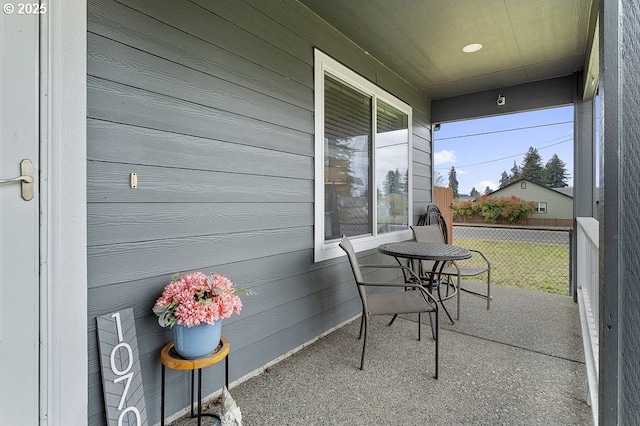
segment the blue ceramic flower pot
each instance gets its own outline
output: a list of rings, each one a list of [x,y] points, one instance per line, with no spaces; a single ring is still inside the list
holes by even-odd
[[[176,352],[184,359],[195,359],[207,356],[213,353],[220,341],[221,335],[222,320],[218,320],[212,325],[205,323],[192,327],[186,327],[175,324],[173,325],[174,344]]]

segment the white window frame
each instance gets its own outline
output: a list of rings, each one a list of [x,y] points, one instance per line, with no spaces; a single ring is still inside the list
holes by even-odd
[[[314,261],[318,262],[338,257],[345,254],[338,245],[339,239],[325,242],[324,189],[324,80],[325,73],[371,96],[373,100],[372,132],[373,138],[371,173],[375,173],[376,131],[376,107],[378,98],[408,115],[408,173],[409,177],[408,188],[408,217],[411,222],[413,217],[412,207],[413,203],[412,148],[412,107],[408,105],[317,49],[314,49],[314,100],[315,122],[315,168]],[[381,234],[377,234],[377,216],[376,199],[377,195],[375,189],[371,191],[374,198],[372,213],[373,220],[372,235],[350,237],[354,250],[359,252],[376,248],[379,244],[406,240],[411,238],[412,234],[410,229]]]
[[[534,212],[538,214],[547,214],[548,212],[548,206],[547,202],[535,202]],[[543,212],[540,208],[541,205],[544,205],[544,210]]]

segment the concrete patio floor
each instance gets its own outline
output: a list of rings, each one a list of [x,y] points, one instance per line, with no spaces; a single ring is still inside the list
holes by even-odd
[[[461,320],[452,325],[441,315],[440,377],[434,380],[434,344],[425,315],[422,341],[417,341],[417,316],[400,317],[390,328],[386,325],[390,317],[374,317],[371,324],[364,372],[358,369],[362,342],[358,340],[359,320],[353,321],[268,369],[262,374],[233,387],[230,392],[241,408],[244,426],[283,425],[544,425],[592,425],[591,409],[586,402],[587,384],[577,305],[568,297],[533,291],[493,286],[491,311],[487,311],[482,299],[463,293]],[[196,419],[183,418],[172,423],[177,426],[196,425]],[[213,418],[203,418],[203,424],[212,424]],[[446,304],[455,313],[453,300]]]

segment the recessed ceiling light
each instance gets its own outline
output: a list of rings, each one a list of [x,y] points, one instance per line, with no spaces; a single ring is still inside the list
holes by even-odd
[[[481,48],[482,50],[483,45],[479,43],[474,43],[467,45],[461,50],[466,53],[471,53],[479,51]]]

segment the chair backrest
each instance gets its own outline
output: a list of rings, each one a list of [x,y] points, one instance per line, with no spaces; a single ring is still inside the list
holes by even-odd
[[[445,239],[442,230],[439,225],[435,224],[423,226],[411,226],[412,232],[413,230],[414,240],[420,242],[424,242],[445,243]]]
[[[446,221],[439,208],[435,203],[432,202],[427,205],[427,211],[419,216],[417,226],[438,225],[444,237],[444,242],[448,244],[448,231]]]
[[[359,294],[361,298],[362,302],[366,310],[366,293],[364,289],[360,284],[363,280],[362,274],[359,265],[355,252],[352,245],[350,241],[344,234],[339,245],[346,253],[354,276]]]
[[[442,230],[438,224],[431,224],[433,225],[419,226],[411,226],[415,241],[422,242],[446,243],[445,237]],[[419,275],[424,276],[432,271],[434,265],[434,261],[421,260],[419,263],[420,266]]]
[[[436,204],[432,202],[427,205],[427,221],[426,225],[438,224],[439,220],[442,216],[441,212],[439,208]]]

